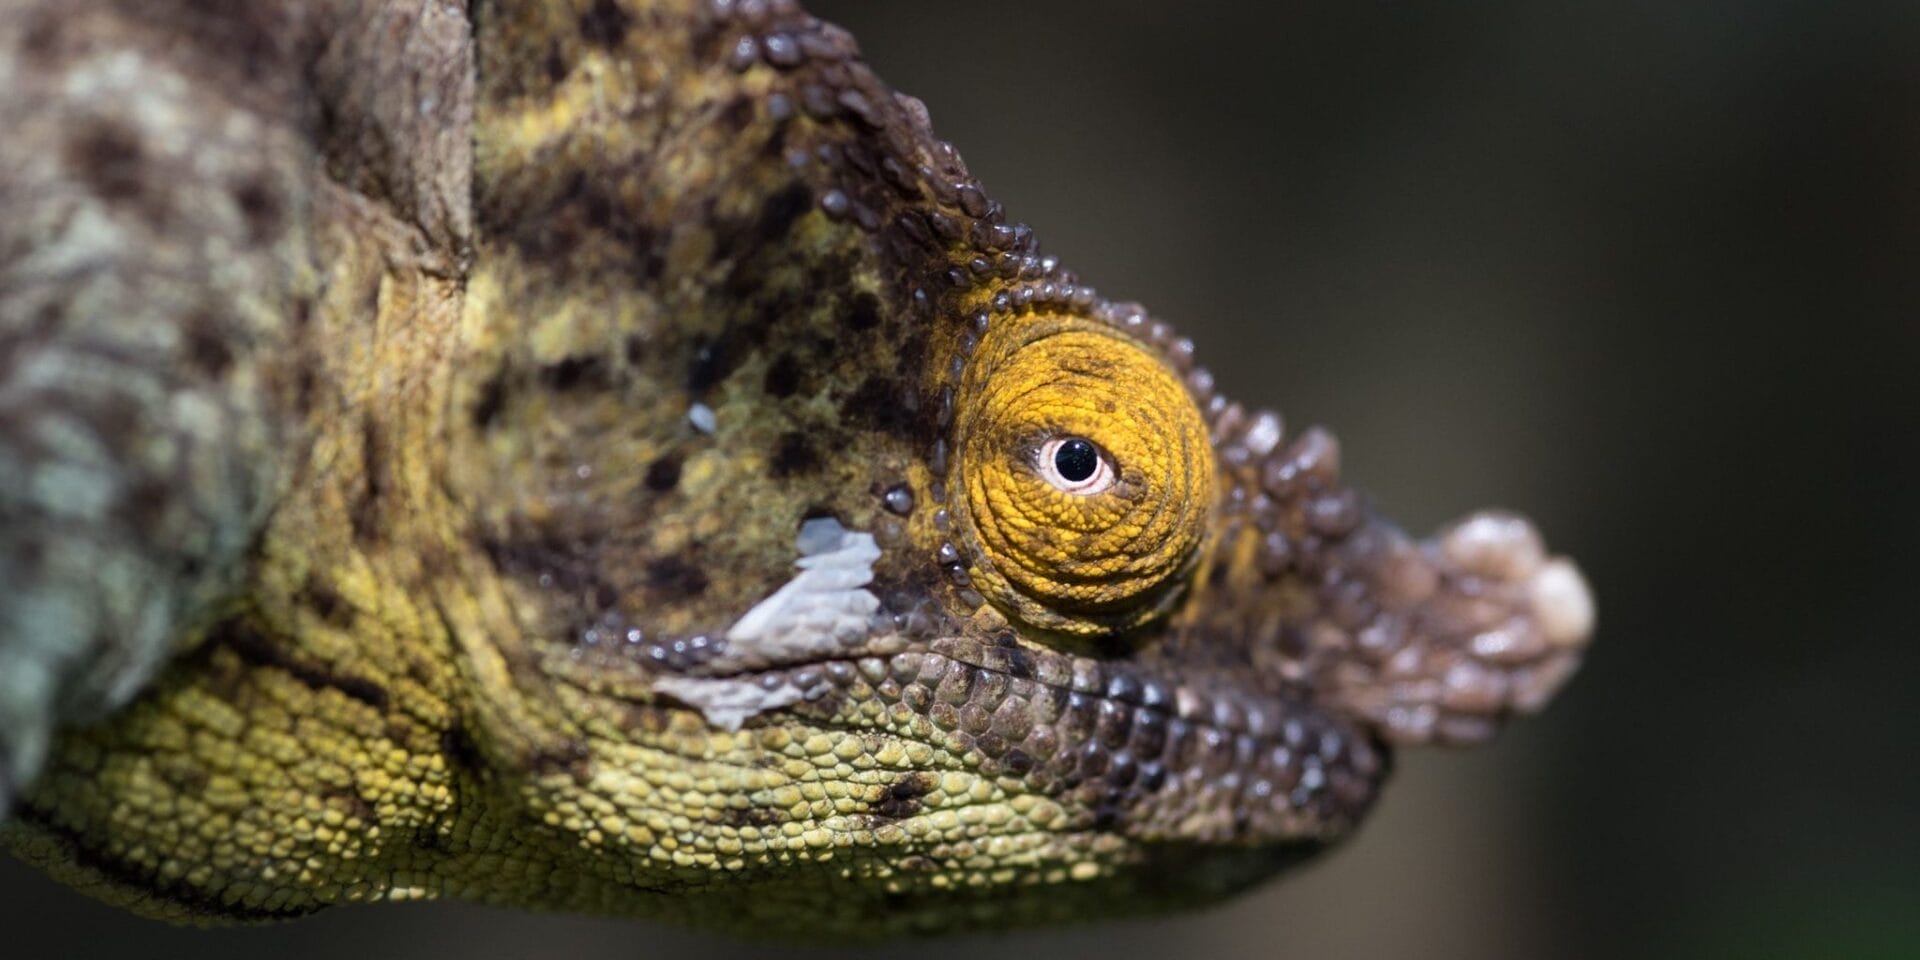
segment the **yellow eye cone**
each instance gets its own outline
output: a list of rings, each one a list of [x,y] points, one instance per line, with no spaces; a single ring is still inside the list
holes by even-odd
[[[971,369],[956,422],[955,503],[962,530],[973,549],[973,577],[983,594],[1011,615],[1041,628],[1078,636],[1123,631],[1154,619],[1176,598],[1203,539],[1214,487],[1214,462],[1205,424],[1185,387],[1157,357],[1119,333],[1084,320],[1034,322],[989,338]],[[1037,454],[1050,441],[1065,437],[1085,438],[1096,446],[1115,472],[1116,482],[1093,494],[1072,493],[1049,480]]]

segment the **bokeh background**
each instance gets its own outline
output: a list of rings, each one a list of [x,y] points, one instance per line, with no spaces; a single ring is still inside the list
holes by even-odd
[[[921,98],[993,193],[1104,293],[1142,300],[1197,339],[1202,359],[1238,398],[1283,409],[1291,425],[1329,424],[1343,437],[1347,470],[1384,509],[1418,531],[1492,503],[1524,510],[1584,566],[1599,593],[1600,635],[1588,666],[1550,711],[1471,753],[1407,753],[1375,817],[1347,848],[1286,880],[1206,914],[818,956],[1196,958],[1920,957],[1920,635],[1920,469],[1920,3],[1762,0],[1434,4],[816,3],[814,10],[853,28],[884,77]],[[768,950],[652,926],[447,905],[340,910],[284,927],[197,932],[163,927],[91,903],[8,861],[0,862],[0,955],[194,958],[761,956]]]

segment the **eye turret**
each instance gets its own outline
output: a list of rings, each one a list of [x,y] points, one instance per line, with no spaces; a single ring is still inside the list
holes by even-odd
[[[1205,424],[1185,387],[1157,356],[1118,332],[1078,320],[1042,320],[990,337],[975,357],[957,414],[952,484],[960,534],[971,549],[973,580],[984,595],[1011,616],[1045,630],[1081,636],[1119,632],[1150,622],[1171,609],[1195,563],[1214,493],[1214,464]]]

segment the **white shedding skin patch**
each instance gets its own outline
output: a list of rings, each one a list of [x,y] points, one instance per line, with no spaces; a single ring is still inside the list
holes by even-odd
[[[688,420],[695,429],[704,434],[713,434],[717,428],[717,418],[715,412],[709,407],[702,403],[694,403],[688,411]]]
[[[880,551],[871,534],[849,530],[832,517],[804,521],[796,541],[798,574],[743,615],[725,634],[728,648],[723,658],[733,666],[752,668],[823,659],[867,638],[880,600],[868,589]],[[728,678],[668,677],[655,681],[653,689],[701,710],[710,725],[734,731],[750,716],[792,704],[817,693],[786,684],[769,687],[754,679]]]
[[[709,725],[729,732],[738,730],[747,718],[799,702],[806,693],[792,684],[784,682],[771,690],[752,680],[681,677],[669,677],[654,682],[654,690],[699,709]]]
[[[872,565],[881,554],[871,534],[848,530],[831,517],[805,521],[797,539],[799,573],[738,620],[725,635],[737,654],[760,652],[773,662],[803,658],[808,654],[823,653],[865,635],[880,601],[864,587],[873,579]]]

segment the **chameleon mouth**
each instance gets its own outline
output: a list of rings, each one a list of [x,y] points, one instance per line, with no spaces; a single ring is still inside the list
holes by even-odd
[[[1009,781],[1009,790],[1055,798],[1078,822],[1067,825],[1148,840],[1212,844],[1297,843],[1342,835],[1364,815],[1385,772],[1385,754],[1367,729],[1325,708],[1305,686],[1258,689],[1250,669],[1170,670],[1135,656],[1099,659],[1069,650],[1023,645],[1013,632],[945,636],[922,617],[888,612],[867,586],[878,551],[872,537],[825,519],[806,522],[797,541],[799,573],[720,635],[649,641],[637,630],[590,631],[584,645],[643,664],[651,693],[699,710],[708,725],[722,730],[787,725],[882,734],[935,747],[938,768]]]
[[[777,666],[712,672],[729,661],[725,640],[653,644],[636,653],[668,673],[653,688],[702,710],[711,722],[732,720],[715,702],[761,701],[733,726],[780,725],[796,717],[809,726],[882,731],[939,747],[980,776],[1017,779],[1022,790],[1061,799],[1085,829],[1116,830],[1136,839],[1250,845],[1339,837],[1364,816],[1387,769],[1387,754],[1362,728],[1326,710],[1302,691],[1296,696],[1255,691],[1229,680],[1206,684],[1171,680],[1139,665],[1023,646],[1010,633],[994,638],[940,637],[911,647],[881,640],[866,653]],[[738,686],[737,700],[714,697],[715,684]]]

